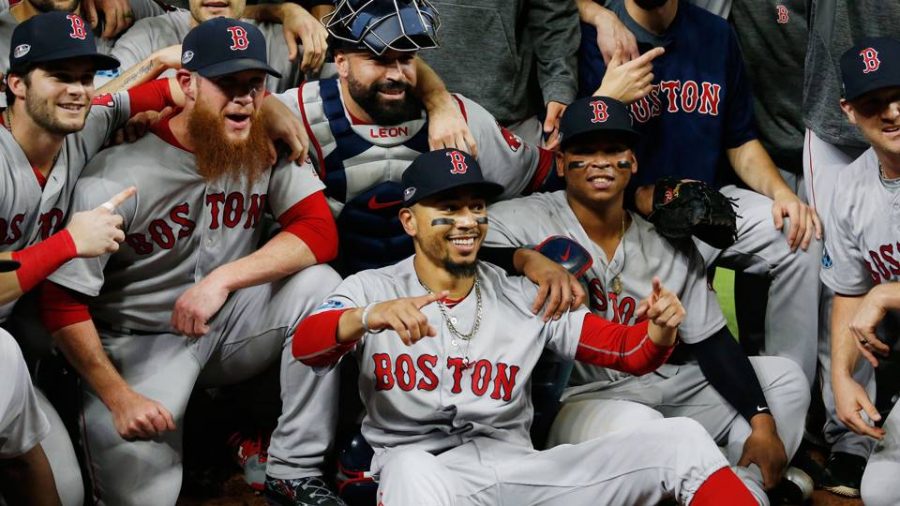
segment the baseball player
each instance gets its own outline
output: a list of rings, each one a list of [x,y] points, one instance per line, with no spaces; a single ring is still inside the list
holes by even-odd
[[[73,261],[56,272],[42,302],[44,320],[69,360],[86,381],[84,414],[87,446],[99,499],[108,504],[175,504],[181,486],[181,441],[184,411],[193,387],[239,382],[280,360],[283,410],[269,449],[266,497],[276,504],[313,504],[326,492],[319,467],[331,441],[335,410],[335,375],[320,377],[290,357],[291,329],[340,279],[329,267],[316,265],[336,256],[336,231],[318,180],[309,164],[282,163],[271,169],[264,147],[267,141],[259,119],[267,75],[279,76],[266,62],[265,41],[259,29],[240,21],[219,17],[197,25],[183,41],[184,66],[176,78],[187,101],[183,110],[133,145],[110,148],[94,158],[76,187],[72,211],[84,209],[130,185],[141,188],[141,198],[124,203],[117,212],[123,217],[124,245],[119,251],[91,262]],[[281,223],[281,231],[260,248],[262,214],[269,212]]]
[[[477,253],[489,226],[485,200],[506,191],[501,185],[484,180],[478,162],[464,152],[448,149],[421,154],[403,174],[404,206],[398,216],[415,243],[415,255],[395,265],[359,272],[343,281],[314,315],[303,321],[297,330],[305,339],[294,339],[294,356],[324,372],[352,349],[360,367],[359,390],[367,410],[362,433],[375,450],[371,471],[379,478],[378,502],[385,505],[500,504],[564,503],[571,504],[653,503],[670,496],[684,503],[703,504],[728,497],[733,503],[750,504],[753,500],[701,428],[685,418],[651,422],[593,441],[540,452],[533,450],[528,433],[532,412],[529,396],[529,377],[545,345],[565,356],[633,372],[648,372],[659,366],[670,353],[684,311],[676,296],[656,283],[643,308],[651,321],[632,326],[610,323],[581,308],[549,322],[531,313],[531,301],[538,288],[522,277],[510,277],[495,266],[477,261]],[[680,437],[674,443],[669,435],[677,432]]]
[[[405,167],[419,154],[428,150],[429,117],[410,92],[418,81],[415,59],[417,50],[435,47],[439,18],[428,2],[418,0],[389,5],[370,1],[357,9],[352,2],[342,2],[325,23],[332,37],[339,78],[307,82],[278,96],[303,121],[310,139],[313,163],[324,182],[331,207],[337,218],[343,252],[362,252],[366,255],[343,255],[341,269],[348,273],[389,264],[412,253],[412,244],[395,218],[403,200],[399,180]],[[488,179],[503,184],[507,197],[539,189],[549,173],[552,160],[550,152],[531,146],[500,126],[482,107],[463,97],[454,94],[455,105],[465,118],[478,147],[478,157],[486,168]]]
[[[895,487],[889,485],[900,467],[898,416],[892,412],[883,427],[872,426],[882,420],[871,400],[875,393],[871,367],[858,368],[859,357],[863,354],[874,367],[878,365],[876,354],[886,356],[892,348],[897,349],[897,338],[900,333],[900,306],[897,302],[897,289],[900,271],[897,260],[898,214],[900,207],[900,165],[897,161],[900,147],[896,134],[900,126],[900,40],[884,37],[862,39],[842,55],[840,62],[844,94],[840,104],[850,123],[855,125],[871,147],[837,175],[836,184],[842,191],[833,193],[830,213],[826,225],[826,247],[831,261],[822,268],[821,278],[824,284],[834,291],[831,326],[832,350],[831,384],[837,416],[844,425],[855,433],[879,440],[871,456],[846,453],[842,459],[862,476],[861,492],[864,503],[876,505],[896,504],[900,498]],[[898,385],[878,385],[896,391]],[[870,59],[877,54],[877,62]]]
[[[653,182],[666,175],[720,185],[729,181],[721,166],[728,161],[737,177],[754,191],[744,190],[731,183],[721,187],[721,193],[736,200],[738,216],[738,242],[722,251],[699,241],[697,245],[708,265],[714,262],[750,273],[770,276],[765,354],[787,357],[799,363],[811,384],[816,368],[817,325],[796,315],[816,314],[818,297],[817,278],[821,243],[813,239],[821,233],[817,218],[786,184],[757,138],[753,124],[753,106],[738,44],[733,31],[724,20],[696,6],[674,0],[616,0],[607,5],[644,45],[654,48],[665,47],[665,54],[654,58],[645,95],[628,105],[643,138],[634,151],[646,170],[639,171],[633,181],[636,209],[646,216],[652,211]],[[583,94],[591,94],[607,76],[620,77],[620,59],[605,66],[596,43],[596,31],[583,24],[580,75]],[[629,10],[639,13],[632,17]]]
[[[838,104],[842,95],[839,56],[864,36],[884,36],[900,38],[900,31],[891,20],[900,15],[900,4],[865,0],[847,1],[815,1],[810,10],[809,34],[803,92],[803,109],[806,132],[803,155],[804,173],[810,200],[823,222],[827,223],[831,212],[830,203],[836,190],[838,174],[868,148],[867,140],[847,119]],[[821,321],[819,356],[826,414],[824,437],[831,447],[823,488],[836,493],[858,497],[863,461],[872,450],[874,441],[847,430],[836,415],[830,381],[830,336],[833,332],[829,327],[833,293],[826,285],[822,287]],[[874,392],[875,386],[874,373],[864,361],[858,366],[856,379]],[[832,264],[831,252],[825,247],[822,259],[822,268]],[[883,59],[870,52],[868,61],[870,66]]]
[[[611,421],[617,416],[623,425],[647,418],[686,416],[699,421],[720,445],[725,446],[728,459],[760,502],[768,503],[765,491],[778,483],[787,462],[800,445],[809,398],[809,387],[795,362],[777,357],[755,357],[748,360],[727,329],[714,292],[707,285],[705,263],[691,242],[687,251],[678,250],[655,231],[653,226],[635,213],[623,210],[624,191],[638,166],[631,148],[639,139],[625,104],[608,98],[590,97],[574,101],[567,109],[559,126],[562,136],[561,153],[557,155],[557,172],[566,179],[566,190],[529,196],[494,204],[489,209],[492,221],[485,244],[492,247],[525,247],[555,235],[565,235],[588,248],[593,263],[586,276],[591,312],[616,323],[633,324],[637,321],[640,295],[650,288],[656,275],[682,300],[687,312],[677,334],[697,360],[683,365],[665,364],[654,374],[639,377],[578,363],[565,396],[566,402],[551,432],[551,444],[585,442],[607,432],[617,424]],[[631,401],[648,406],[651,411],[619,401]]]

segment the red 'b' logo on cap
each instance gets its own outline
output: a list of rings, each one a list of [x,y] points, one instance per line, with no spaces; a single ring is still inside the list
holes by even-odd
[[[69,34],[70,38],[84,40],[86,39],[86,34],[85,30],[84,21],[78,16],[74,14],[70,14],[65,17],[70,21],[72,30]]]
[[[878,70],[881,64],[881,62],[878,56],[878,51],[870,47],[862,50],[859,53],[863,60],[864,66],[863,73],[867,74]]]
[[[246,50],[249,46],[249,42],[246,30],[240,26],[232,26],[227,28],[231,35],[232,41],[231,50]]]
[[[606,103],[602,101],[595,101],[591,103],[593,115],[591,119],[591,123],[602,123],[607,121],[609,117],[608,112],[608,108]]]
[[[450,160],[452,167],[449,173],[454,174],[466,174],[468,167],[466,163],[465,164],[465,159],[462,153],[458,151],[450,151],[445,154],[450,158]]]

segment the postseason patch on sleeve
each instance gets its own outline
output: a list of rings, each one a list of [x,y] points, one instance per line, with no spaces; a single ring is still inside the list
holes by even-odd
[[[92,101],[92,105],[99,106],[110,107],[114,107],[115,103],[113,95],[109,93],[99,95],[95,96]]]
[[[345,303],[339,300],[330,299],[320,305],[315,311],[331,310],[345,308]]]

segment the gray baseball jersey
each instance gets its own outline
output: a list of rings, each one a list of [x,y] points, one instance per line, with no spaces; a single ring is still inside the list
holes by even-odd
[[[123,72],[139,63],[156,51],[174,45],[180,44],[191,28],[192,15],[189,11],[180,9],[138,21],[116,41],[109,53],[121,62],[119,72]],[[267,87],[270,92],[282,92],[298,84],[302,79],[299,69],[300,57],[293,63],[288,58],[288,48],[284,38],[281,24],[265,23],[245,19],[244,21],[252,24],[261,30],[267,42],[267,53],[269,64],[283,76],[278,79],[268,76]],[[107,75],[99,76],[95,83],[100,85],[119,74],[114,72],[112,76]],[[162,76],[174,75],[174,70],[168,70]]]
[[[0,243],[0,251],[15,251],[37,242],[62,229],[75,185],[86,164],[102,147],[110,135],[130,117],[130,103],[128,92],[96,98],[87,119],[83,130],[67,135],[55,164],[48,175],[46,185],[42,189],[34,170],[18,143],[6,128],[0,128],[0,149],[4,155],[0,161]],[[12,303],[0,307],[0,321],[6,320],[12,307]]]
[[[871,147],[861,156],[839,173],[836,187],[843,190],[833,195],[831,203],[831,212],[826,223],[826,251],[824,255],[821,276],[822,281],[836,293],[850,296],[863,295],[876,285],[900,279],[900,186],[896,182],[882,181],[877,156]]]
[[[572,311],[560,320],[546,323],[530,309],[537,287],[523,277],[510,277],[497,267],[483,262],[478,265],[477,275],[483,306],[478,316],[477,290],[473,289],[465,299],[446,311],[456,328],[466,332],[480,319],[479,331],[469,340],[460,339],[450,332],[437,304],[427,305],[421,310],[438,330],[438,337],[426,338],[407,348],[395,332],[389,330],[379,335],[366,335],[356,345],[355,353],[360,365],[359,386],[361,398],[366,408],[362,431],[366,439],[378,451],[397,446],[437,452],[458,446],[481,435],[527,447],[532,446],[528,432],[533,416],[529,380],[533,369],[545,346],[564,356],[574,358],[587,308]],[[343,308],[362,307],[373,302],[424,295],[428,292],[417,279],[412,256],[397,264],[379,269],[360,272],[345,279],[321,307],[319,312]],[[466,356],[470,365],[465,367]]]
[[[197,172],[194,155],[154,135],[148,135],[135,143],[105,150],[92,160],[76,186],[71,212],[93,209],[127,187],[136,186],[139,193],[116,210],[124,219],[125,241],[118,252],[93,259],[74,259],[49,276],[52,281],[92,297],[91,311],[93,318],[112,326],[149,331],[168,331],[171,311],[179,295],[218,266],[245,256],[255,250],[263,232],[261,225],[262,215],[268,210],[277,218],[300,200],[323,188],[309,164],[282,163],[251,184],[244,180],[206,183]]]
[[[707,283],[704,260],[694,248],[689,255],[679,252],[656,232],[653,225],[631,212],[632,221],[611,259],[607,259],[603,250],[590,239],[567,202],[565,190],[552,193],[542,193],[494,204],[489,209],[490,224],[485,245],[500,247],[520,247],[539,244],[549,236],[558,235],[568,236],[583,246],[591,255],[593,263],[586,276],[591,311],[608,320],[629,325],[635,323],[635,313],[641,300],[652,292],[652,278],[657,275],[666,287],[678,296],[687,310],[686,316],[679,328],[679,338],[686,343],[695,343],[707,338],[726,324],[715,294]],[[629,375],[577,362],[571,383],[575,385],[620,379]],[[619,282],[622,287],[617,294],[614,288]]]
[[[17,343],[5,330],[0,329],[0,382],[3,386],[0,390],[0,459],[15,457],[30,450],[50,433],[50,424],[41,409],[27,368]]]

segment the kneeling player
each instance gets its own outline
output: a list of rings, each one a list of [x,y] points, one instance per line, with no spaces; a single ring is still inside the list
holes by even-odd
[[[361,431],[376,452],[371,469],[379,479],[379,501],[385,505],[424,504],[623,504],[654,503],[667,496],[690,504],[752,504],[752,496],[729,468],[725,459],[699,424],[684,418],[651,422],[589,442],[536,452],[531,445],[528,430],[533,412],[529,394],[531,373],[545,346],[571,358],[639,374],[654,370],[669,356],[684,311],[677,297],[657,283],[644,305],[649,321],[631,326],[612,324],[581,307],[547,323],[530,308],[538,288],[525,278],[509,277],[501,270],[476,258],[487,229],[486,197],[500,195],[502,186],[484,181],[476,160],[456,150],[441,150],[420,155],[403,174],[404,208],[398,213],[405,230],[414,239],[415,255],[393,266],[360,272],[346,279],[315,314],[299,324],[293,352],[303,362],[326,369],[354,349],[361,368],[359,385],[367,413]]]
[[[638,165],[630,148],[638,137],[626,107],[616,100],[592,96],[570,104],[561,121],[562,150],[557,156],[557,171],[566,181],[566,189],[498,203],[490,208],[493,223],[486,241],[492,247],[518,247],[539,243],[549,236],[566,235],[586,247],[594,262],[587,274],[591,312],[623,325],[639,322],[638,301],[651,287],[654,277],[659,277],[683,302],[688,313],[677,334],[697,360],[681,366],[664,364],[657,373],[640,377],[577,363],[565,405],[551,433],[551,443],[574,443],[591,439],[616,428],[611,418],[618,415],[625,427],[638,420],[677,416],[698,420],[721,446],[725,446],[728,459],[761,502],[767,502],[764,490],[778,484],[787,461],[800,445],[810,389],[799,367],[792,361],[776,357],[747,358],[728,331],[714,292],[707,285],[705,263],[691,242],[678,251],[637,214],[623,210],[623,193]],[[650,408],[620,401],[634,401]]]
[[[138,186],[141,197],[128,202],[117,211],[124,219],[125,242],[119,251],[92,261],[77,260],[64,266],[50,278],[59,285],[45,299],[46,319],[62,350],[86,381],[85,419],[86,441],[99,497],[107,504],[175,504],[181,484],[181,431],[186,404],[194,386],[240,382],[280,359],[283,411],[269,449],[267,492],[271,499],[292,504],[298,494],[322,492],[319,467],[331,441],[336,400],[335,376],[318,377],[290,356],[291,329],[340,281],[336,273],[321,264],[336,255],[336,229],[312,166],[286,163],[270,168],[260,114],[267,75],[275,72],[267,65],[264,40],[256,27],[234,20],[216,17],[190,31],[183,45],[184,68],[176,76],[187,102],[183,111],[156,126],[154,132],[132,145],[114,147],[94,158],[75,188],[73,211],[92,208],[124,187]],[[260,218],[267,210],[279,220],[281,231],[257,250],[263,231]]]

